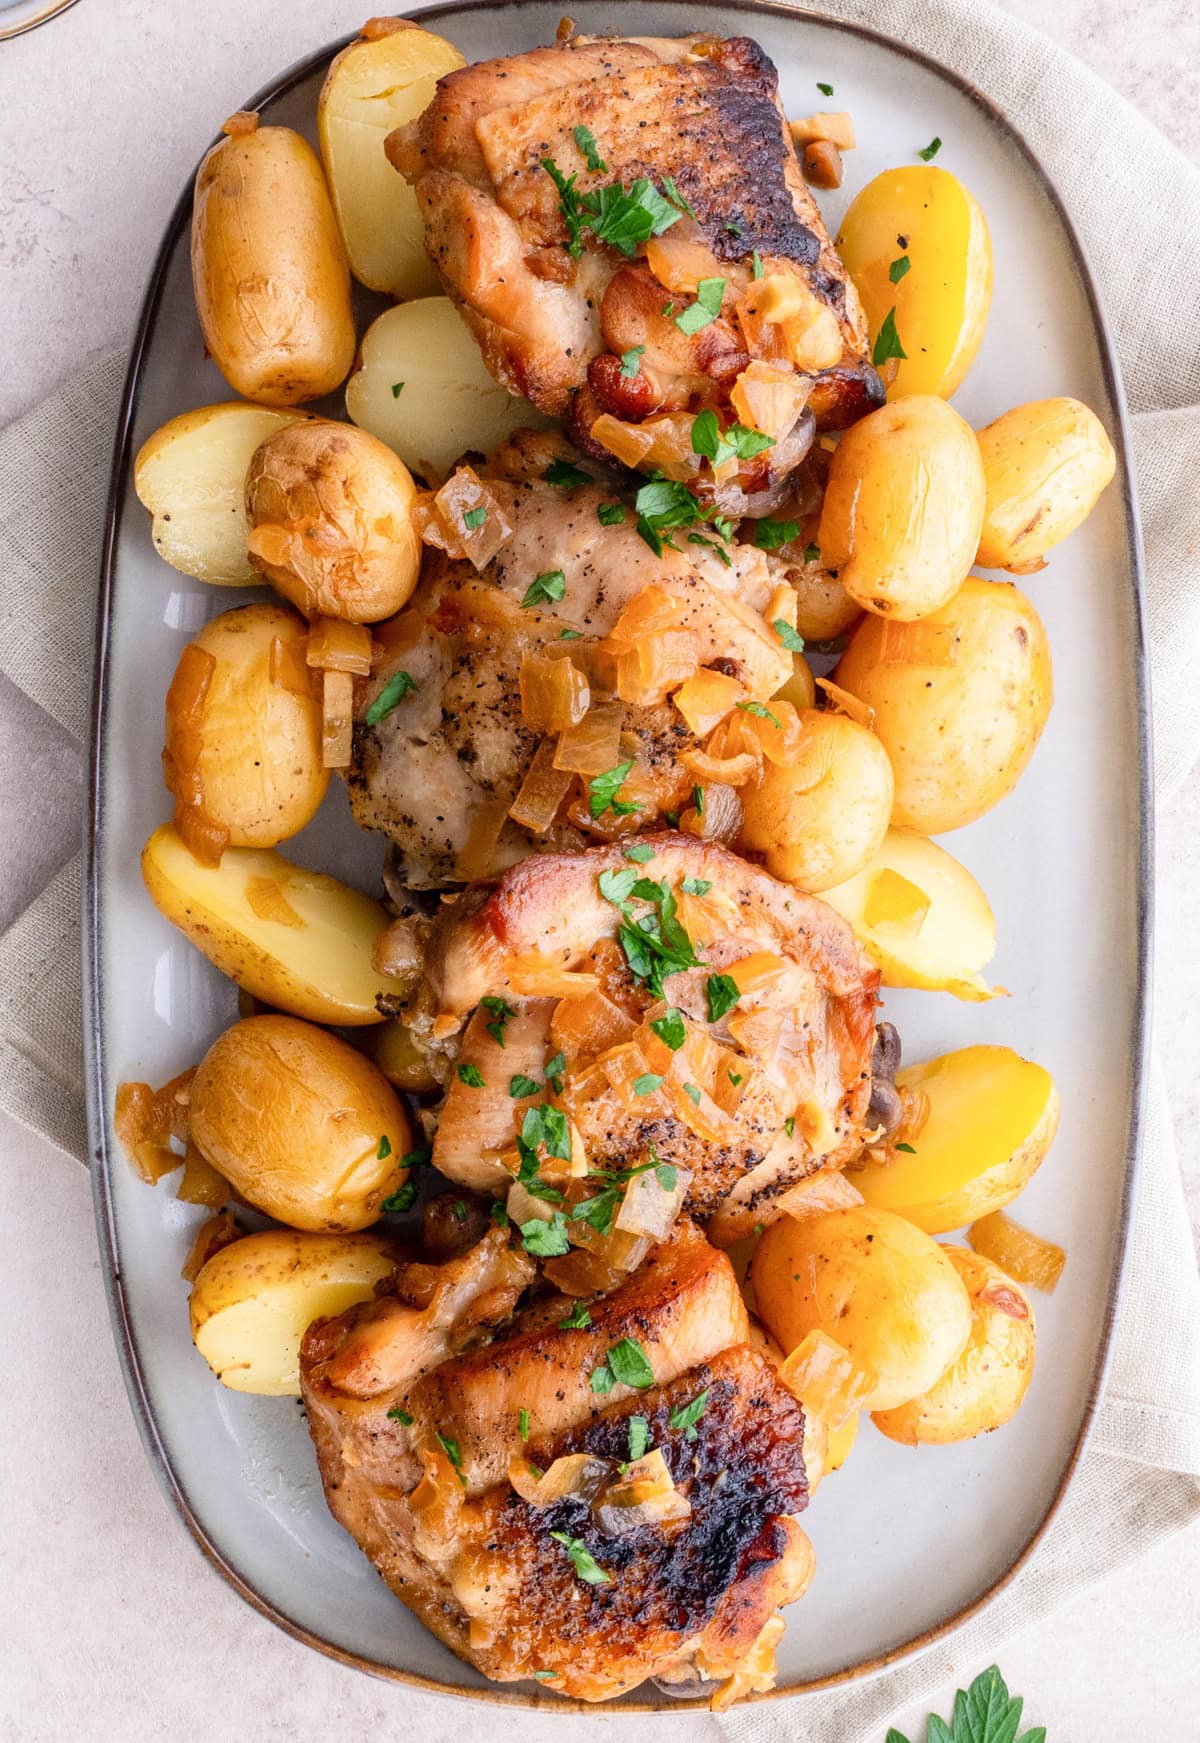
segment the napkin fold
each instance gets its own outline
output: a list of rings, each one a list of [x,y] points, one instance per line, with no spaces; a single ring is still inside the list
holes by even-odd
[[[1153,679],[1157,803],[1168,802],[1200,754],[1200,691],[1189,671],[1200,652],[1200,551],[1197,546],[1195,481],[1200,472],[1200,174],[1114,92],[1050,42],[979,0],[825,0],[820,12],[893,35],[964,75],[1004,110],[1042,160],[1080,231],[1105,299],[1128,394],[1146,553],[1147,615]],[[1154,1073],[1124,1292],[1110,1379],[1089,1447],[1062,1508],[1024,1571],[955,1635],[955,1653],[965,1661],[995,1650],[1000,1639],[1200,1515],[1200,1288],[1164,1086]],[[75,377],[0,434],[0,546],[7,558],[0,586],[0,669],[77,740],[86,736],[95,588],[112,438],[126,359],[115,353]],[[0,1107],[82,1162],[87,1158],[80,1023],[79,861],[69,863],[0,938]],[[847,1743],[880,1735],[890,1714],[943,1681],[942,1656],[913,1658],[870,1681],[791,1700],[736,1709],[718,1723],[732,1743]]]

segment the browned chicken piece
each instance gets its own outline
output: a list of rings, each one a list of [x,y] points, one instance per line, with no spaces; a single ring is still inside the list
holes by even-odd
[[[695,779],[679,760],[697,742],[669,701],[620,703],[599,646],[613,631],[626,607],[652,585],[678,606],[674,632],[689,638],[691,659],[737,679],[751,698],[769,698],[791,675],[792,659],[768,621],[783,577],[763,552],[749,545],[722,542],[727,561],[717,556],[716,540],[655,551],[637,534],[631,510],[620,524],[602,523],[597,510],[614,502],[614,490],[598,480],[564,488],[546,479],[566,448],[554,437],[524,431],[499,450],[481,474],[515,530],[480,572],[470,562],[427,549],[423,581],[388,642],[389,656],[360,695],[349,788],[356,820],[395,842],[402,877],[415,887],[493,874],[540,847],[570,845],[633,823],[612,810],[593,820],[585,781],[627,758],[634,764],[622,799],[638,802],[641,827],[688,803]],[[540,661],[571,659],[593,705],[611,704],[587,772],[562,774],[557,819],[539,833],[507,818],[539,746],[554,736],[527,723],[522,698]],[[406,671],[416,687],[376,725],[367,723],[367,710],[398,671]]]
[[[622,1289],[592,1305],[592,1330],[559,1330],[562,1298],[527,1311],[498,1342],[478,1346],[476,1362],[454,1357],[405,1392],[344,1390],[364,1325],[385,1327],[403,1348],[380,1364],[398,1372],[409,1366],[409,1327],[386,1314],[387,1300],[311,1326],[301,1349],[301,1382],[328,1504],[397,1594],[452,1650],[498,1681],[538,1680],[564,1695],[590,1700],[612,1699],[652,1677],[734,1692],[771,1686],[779,1606],[801,1595],[812,1572],[811,1548],[795,1517],[807,1503],[803,1412],[762,1353],[748,1346],[745,1316],[728,1263],[690,1231],[683,1232]],[[637,1337],[652,1362],[654,1383],[598,1397],[588,1378],[621,1336]],[[496,1440],[472,1439],[491,1421]],[[520,1437],[521,1411],[528,1411],[527,1442]]]
[[[641,837],[647,860],[631,864],[619,846],[531,858],[442,910],[428,945],[426,1024],[443,1037],[487,999],[508,1006],[499,1044],[489,1006],[471,1018],[434,1141],[434,1162],[447,1176],[497,1193],[530,1164],[518,1138],[532,1109],[553,1107],[567,1123],[569,1143],[540,1158],[540,1179],[553,1189],[529,1214],[545,1216],[561,1204],[571,1240],[594,1246],[594,1225],[571,1214],[597,1191],[596,1169],[614,1175],[655,1162],[689,1172],[683,1203],[725,1245],[784,1212],[788,1193],[817,1168],[840,1167],[861,1148],[868,1120],[879,977],[842,917],[723,848],[676,834]]]
[[[883,389],[867,358],[867,332],[859,302],[802,176],[779,100],[776,69],[755,41],[699,36],[621,40],[579,37],[525,54],[469,66],[442,79],[425,114],[388,137],[387,155],[416,188],[430,254],[498,380],[548,413],[566,418],[579,444],[635,467],[689,480],[732,512],[764,514],[810,446],[814,429],[845,426],[883,400]],[[758,452],[699,456],[689,440],[692,415],[704,410],[770,439]]]

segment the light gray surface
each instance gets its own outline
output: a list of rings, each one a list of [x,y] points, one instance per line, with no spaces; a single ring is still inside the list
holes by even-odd
[[[279,1738],[315,1720],[350,1736],[385,1734],[415,1719],[430,1738],[461,1730],[463,1710],[382,1688],[314,1659],[260,1623],[202,1568],[156,1494],[140,1453],[107,1342],[90,1335],[103,1315],[84,1177],[12,1127],[0,1127],[11,1251],[5,1279],[20,1312],[9,1350],[27,1364],[9,1395],[28,1401],[2,1506],[37,1490],[42,1505],[12,1521],[12,1572],[3,1630],[11,1668],[0,1688],[0,1735],[11,1739],[181,1736]],[[229,92],[229,108],[293,57],[358,21],[334,5],[261,8],[252,28],[235,0],[209,0],[203,32],[189,30],[190,7],[130,0],[116,9],[88,0],[46,30],[0,48],[0,418],[33,403],[57,378],[128,333],[153,245],[181,180],[217,121],[209,93]],[[1005,1647],[1004,1669],[1029,1698],[1029,1717],[1051,1725],[1051,1742],[1152,1734],[1166,1743],[1193,1739],[1200,1677],[1195,1650],[1200,1545],[1193,1533]],[[1189,0],[1131,8],[1105,0],[1067,0],[1054,9],[1023,0],[1009,9],[1060,38],[1193,153],[1200,144],[1200,24]],[[76,757],[56,728],[10,692],[0,691],[0,918],[6,919],[74,845],[78,797]],[[1196,1119],[1200,1113],[1189,1033],[1200,906],[1196,843],[1200,820],[1197,783],[1160,823],[1159,1044],[1177,1099],[1181,1151],[1197,1209]],[[600,1735],[600,1719],[571,1723],[571,1737]],[[946,1662],[948,1684],[977,1667]],[[33,769],[36,807],[23,796]]]

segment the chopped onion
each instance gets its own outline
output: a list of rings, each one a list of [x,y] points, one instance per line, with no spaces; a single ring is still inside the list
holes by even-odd
[[[304,661],[308,667],[351,673],[363,676],[369,675],[371,668],[371,633],[365,625],[347,622],[331,616],[318,616],[311,621]]]
[[[1002,1211],[996,1211],[970,1226],[966,1239],[973,1250],[992,1260],[1019,1283],[1051,1294],[1056,1288],[1066,1260],[1065,1250],[1056,1244],[1037,1236],[1010,1218]]]
[[[640,706],[649,706],[665,701],[670,692],[696,673],[699,662],[699,638],[692,630],[674,629],[648,636],[619,656],[617,664],[617,694],[623,701]]]
[[[193,1283],[208,1260],[216,1253],[241,1238],[243,1232],[231,1214],[223,1211],[205,1221],[198,1231],[186,1258],[181,1273],[182,1280]]]
[[[593,704],[579,722],[570,726],[560,734],[553,758],[554,768],[590,778],[612,768],[621,760],[619,756],[620,738],[626,712],[624,703],[618,702]]]
[[[943,667],[957,662],[960,638],[958,625],[926,620],[904,622],[886,618],[882,625],[877,663],[883,666],[894,664]]]
[[[684,601],[652,581],[640,590],[620,613],[607,639],[616,652],[621,652],[637,645],[643,638],[680,627],[685,615]]]
[[[687,1169],[674,1167],[675,1185],[669,1189],[661,1185],[656,1168],[637,1175],[628,1182],[614,1224],[615,1229],[659,1241],[666,1237],[682,1206],[692,1175]]]
[[[709,247],[695,235],[679,234],[681,226],[677,224],[667,233],[650,239],[646,245],[646,262],[657,281],[672,293],[694,297],[700,280],[706,278],[722,278],[727,276],[727,268],[717,260]]]
[[[778,995],[785,990],[785,983],[795,973],[795,965],[790,959],[768,951],[756,951],[726,966],[725,972],[735,983],[743,999],[749,995]]]
[[[183,1202],[205,1206],[214,1211],[219,1210],[231,1198],[231,1189],[228,1181],[202,1154],[190,1138],[185,1151],[183,1174],[176,1190],[176,1198]]]
[[[412,980],[419,974],[425,963],[425,956],[417,924],[411,916],[402,916],[392,921],[376,935],[372,945],[371,958],[372,966],[379,975],[405,980]]]
[[[559,1000],[551,1019],[550,1044],[554,1051],[563,1053],[569,1065],[592,1060],[600,1053],[629,1039],[636,1027],[636,1020],[621,1006],[608,997],[599,986],[594,991]]]
[[[733,788],[744,785],[759,774],[761,766],[760,759],[747,751],[732,756],[720,757],[701,750],[690,750],[681,754],[680,763],[696,783],[707,788],[711,784]]]
[[[567,998],[593,990],[599,985],[596,975],[582,970],[572,969],[534,949],[518,955],[510,961],[507,978],[510,992],[519,997]]]
[[[520,1227],[534,1219],[548,1222],[552,1220],[557,1206],[530,1193],[522,1183],[514,1180],[507,1193],[505,1207],[511,1222]]]
[[[692,732],[699,738],[706,738],[748,694],[746,687],[737,679],[707,668],[701,668],[676,691],[672,701]]]
[[[666,413],[653,416],[640,423],[631,423],[617,418],[608,413],[603,413],[589,426],[592,438],[632,469],[656,469],[675,481],[685,482],[699,471],[700,460],[691,447],[692,414]]]
[[[626,1110],[633,1112],[648,1110],[661,1111],[660,1086],[649,1088],[647,1093],[639,1095],[635,1087],[649,1075],[649,1063],[638,1041],[628,1041],[610,1048],[600,1056],[597,1062],[607,1081]]]
[[[786,1628],[784,1618],[776,1612],[767,1620],[749,1651],[731,1667],[714,1660],[700,1647],[695,1654],[695,1663],[702,1676],[720,1676],[724,1678],[711,1697],[710,1709],[715,1712],[724,1711],[748,1693],[767,1693],[774,1688],[777,1679],[776,1648]],[[792,1602],[804,1594],[815,1570],[815,1556],[809,1538],[796,1527],[796,1535],[807,1546],[808,1562],[806,1576],[801,1578],[795,1547],[789,1557],[789,1572],[792,1577],[787,1599]]]
[[[414,521],[424,542],[445,550],[451,558],[467,558],[477,571],[485,568],[512,535],[513,526],[494,490],[479,479],[471,466],[458,467],[447,482],[431,498],[424,494],[418,497],[414,510]]]
[[[737,378],[730,393],[730,401],[739,421],[746,427],[760,431],[778,441],[790,432],[804,409],[811,390],[811,382],[794,371],[754,359]]]
[[[805,1408],[834,1428],[865,1406],[878,1385],[878,1376],[858,1366],[843,1346],[819,1329],[810,1332],[779,1367],[779,1379]]]
[[[219,865],[225,848],[229,843],[229,828],[212,821],[201,807],[180,804],[176,806],[174,821],[176,829],[184,843],[195,859],[206,865],[213,866]]]
[[[568,1254],[552,1258],[544,1264],[545,1277],[565,1294],[579,1298],[585,1298],[609,1292],[625,1279],[626,1272],[608,1261],[602,1254],[582,1247],[573,1247]]]
[[[474,882],[491,874],[495,869],[496,849],[508,818],[508,806],[505,799],[487,799],[477,807],[472,818],[466,842],[455,859],[454,877],[464,882]]]
[[[440,1448],[421,1451],[424,1475],[408,1499],[413,1521],[413,1545],[418,1554],[436,1559],[450,1549],[458,1533],[464,1500],[464,1485],[446,1453]]]
[[[574,779],[572,774],[555,768],[555,743],[547,738],[539,744],[515,800],[509,810],[509,816],[517,823],[536,834],[544,834],[554,821]]]
[[[568,657],[549,657],[541,651],[526,653],[521,660],[518,679],[522,713],[525,724],[535,731],[560,733],[582,721],[589,707],[590,693],[587,679]]]
[[[762,755],[777,766],[792,767],[798,762],[805,734],[799,713],[792,703],[782,698],[773,698],[767,706],[767,714],[761,715],[741,709],[728,720],[724,749],[727,755],[738,748]]]
[[[189,1105],[190,1087],[194,1072],[192,1068],[173,1079],[156,1091],[147,1083],[129,1082],[118,1085],[115,1099],[114,1124],[117,1137],[132,1164],[143,1180],[151,1184],[181,1165],[182,1156],[170,1147],[172,1138],[185,1143],[189,1135]]]
[[[681,814],[680,826],[683,831],[703,840],[731,841],[740,830],[743,817],[742,801],[735,787],[721,782],[703,782],[704,807],[701,813],[693,804]],[[688,925],[689,935],[695,936]]]
[[[826,1168],[817,1171],[791,1188],[776,1200],[777,1207],[790,1217],[800,1220],[810,1215],[820,1215],[832,1210],[856,1207],[863,1202],[863,1196],[841,1170]]]
[[[855,149],[856,141],[852,118],[849,112],[820,112],[789,122],[793,140],[798,146],[818,141],[827,141],[837,146],[841,151]]]
[[[592,1499],[616,1470],[613,1461],[586,1453],[574,1453],[557,1458],[545,1472],[538,1474],[528,1459],[520,1457],[510,1458],[508,1469],[510,1483],[519,1495],[532,1506],[542,1510],[569,1498]]]
[[[322,763],[327,768],[344,768],[351,762],[353,731],[353,676],[349,671],[325,670],[323,676],[322,703]]]
[[[656,1448],[629,1464],[619,1478],[606,1486],[593,1506],[593,1516],[600,1530],[606,1535],[615,1537],[648,1526],[660,1526],[690,1518],[692,1509],[687,1497],[677,1489],[661,1449]]]
[[[836,710],[870,730],[874,730],[875,710],[827,678],[819,677],[815,681],[817,686]]]

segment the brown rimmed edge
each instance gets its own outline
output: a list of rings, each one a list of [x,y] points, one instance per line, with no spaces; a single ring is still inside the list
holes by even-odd
[[[8,24],[0,23],[0,42],[13,40],[22,35],[30,32],[61,14],[76,4],[76,0],[46,0],[46,4],[32,14],[27,14]]]
[[[110,1186],[111,1155],[107,1135],[98,872],[103,824],[101,764],[108,669],[110,608],[141,368],[154,330],[163,281],[191,213],[190,181],[171,214],[149,279],[131,351],[116,428],[100,568],[90,720],[89,791],[84,820],[83,950],[85,1063],[94,1202],[114,1334],[133,1413],[156,1480],[205,1558],[249,1605],[289,1635],[344,1665],[425,1691],[515,1707],[596,1712],[594,1704],[533,1690],[519,1692],[493,1683],[474,1690],[409,1672],[348,1651],[314,1633],[268,1601],[233,1567],[207,1533],[175,1474],[146,1390],[122,1279]],[[1056,1516],[1090,1438],[1112,1360],[1113,1331],[1125,1289],[1130,1227],[1144,1122],[1149,1059],[1152,917],[1151,717],[1144,605],[1144,566],[1125,399],[1111,334],[1086,254],[1062,199],[1029,144],[992,100],[955,71],[885,33],[776,0],[691,0],[694,10],[722,7],[755,15],[806,20],[884,47],[935,74],[968,99],[1022,156],[1066,237],[1097,335],[1104,383],[1114,417],[1133,590],[1133,647],[1138,728],[1137,972],[1134,1005],[1132,1096],[1113,1269],[1096,1362],[1078,1436],[1050,1502],[1021,1552],[984,1593],[936,1625],[868,1660],[749,1699],[773,1701],[862,1679],[923,1651],[985,1609],[1023,1570]],[[325,67],[352,34],[299,61],[245,106],[261,110]],[[632,1695],[609,1704],[609,1711],[654,1714],[708,1709],[704,1699],[651,1703]],[[419,23],[491,9],[491,0],[444,0],[412,16]],[[541,0],[502,0],[518,11]],[[591,11],[608,0],[574,0]]]

